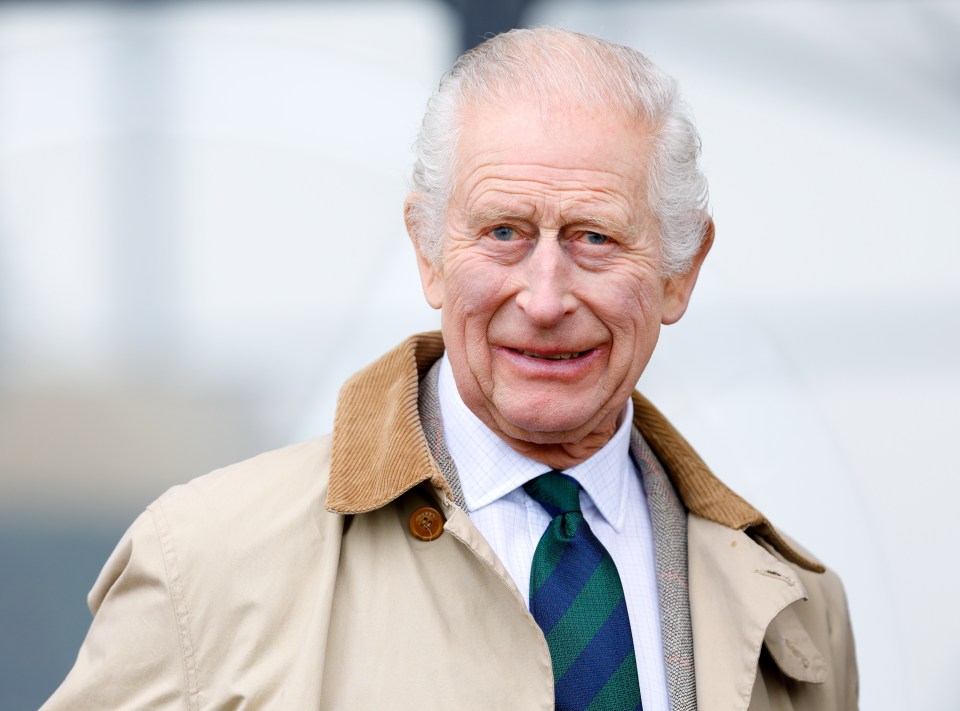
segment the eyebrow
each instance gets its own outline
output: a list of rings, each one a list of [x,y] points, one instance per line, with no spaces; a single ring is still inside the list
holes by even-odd
[[[490,205],[471,210],[466,215],[468,222],[472,225],[482,225],[515,222],[534,222],[534,208],[518,209],[514,207],[506,207],[494,205]],[[626,223],[618,219],[606,217],[596,214],[586,213],[564,221],[565,224],[572,224],[592,227],[605,234],[619,234],[627,236],[635,235],[638,225]]]
[[[588,214],[583,214],[570,221],[572,224],[581,225],[597,228],[599,232],[620,234],[625,235],[632,235],[636,230],[637,226],[622,222],[621,220],[608,218],[600,216]]]
[[[503,222],[516,222],[520,221],[527,222],[532,221],[535,211],[533,208],[527,209],[518,209],[511,207],[505,207],[490,205],[474,209],[469,210],[466,216],[469,223],[473,225],[498,223]]]

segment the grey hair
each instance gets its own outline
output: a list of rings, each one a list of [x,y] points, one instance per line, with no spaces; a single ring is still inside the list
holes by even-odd
[[[435,264],[441,263],[447,204],[453,190],[462,109],[475,99],[507,97],[522,92],[539,97],[541,101],[572,100],[584,105],[617,108],[644,121],[638,130],[652,130],[651,159],[647,176],[647,200],[660,229],[662,271],[666,275],[686,272],[704,239],[708,225],[708,192],[706,180],[699,168],[700,137],[680,98],[676,82],[636,50],[600,39],[554,28],[515,29],[493,37],[461,56],[443,78],[429,101],[415,149],[417,154],[412,176],[412,189],[420,195],[408,206],[408,219],[416,233],[422,253]]]

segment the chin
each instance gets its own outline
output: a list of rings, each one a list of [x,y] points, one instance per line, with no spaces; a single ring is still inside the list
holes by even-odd
[[[578,441],[594,430],[598,424],[596,416],[585,420],[583,416],[583,410],[575,407],[565,408],[565,412],[554,412],[550,406],[542,408],[534,407],[527,409],[518,408],[515,412],[509,407],[498,410],[495,418],[499,427],[503,433],[512,438],[536,444],[558,444]]]

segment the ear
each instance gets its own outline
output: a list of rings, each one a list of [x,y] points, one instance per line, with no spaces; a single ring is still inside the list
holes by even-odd
[[[418,193],[410,193],[405,200],[404,209],[404,218],[408,234],[412,242],[417,258],[423,291],[427,302],[435,309],[441,309],[443,300],[443,278],[441,266],[433,263],[423,252],[421,236],[424,230],[422,222],[422,207],[423,196]]]
[[[715,230],[712,218],[708,214],[702,243],[690,266],[685,272],[667,277],[664,281],[664,289],[663,308],[661,320],[665,326],[677,322],[682,317],[686,310],[701,267],[713,243]]]

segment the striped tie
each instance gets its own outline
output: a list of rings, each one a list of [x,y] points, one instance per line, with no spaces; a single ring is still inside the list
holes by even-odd
[[[578,482],[556,470],[534,478],[523,487],[553,518],[540,540],[533,558],[530,585],[530,611],[545,635],[552,658],[557,711],[610,710],[642,710],[634,646],[621,581],[612,558],[588,527],[580,508]]]

